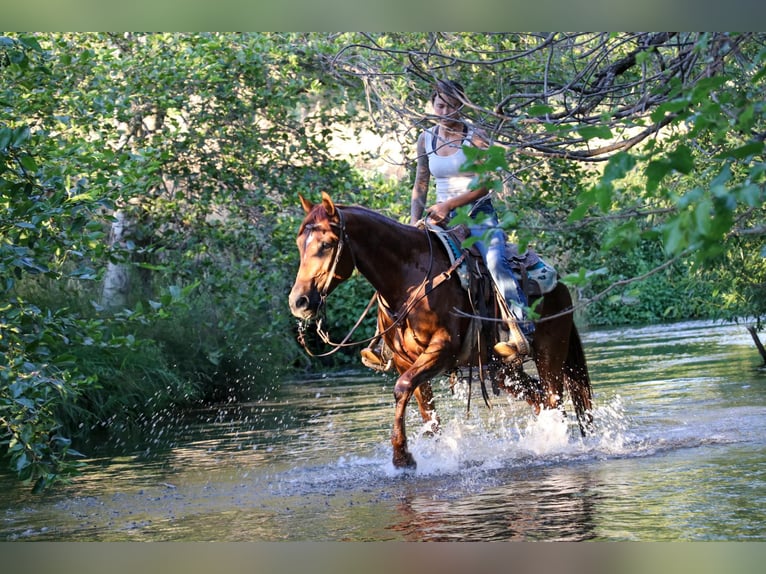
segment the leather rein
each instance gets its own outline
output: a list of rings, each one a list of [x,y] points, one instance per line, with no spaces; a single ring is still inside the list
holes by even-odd
[[[299,322],[298,340],[308,354],[313,357],[325,357],[333,354],[344,348],[366,344],[390,331],[405,319],[414,306],[452,276],[454,272],[462,263],[467,255],[465,251],[454,262],[449,268],[434,278],[430,287],[426,288],[434,262],[433,245],[429,229],[424,229],[428,240],[429,248],[429,268],[419,286],[402,306],[401,311],[397,313],[392,311],[376,291],[364,310],[351,329],[339,343],[334,343],[322,325],[324,317],[325,303],[329,293],[331,282],[336,276],[336,271],[345,244],[350,242],[346,232],[345,220],[341,209],[337,208],[339,223],[330,223],[331,227],[339,229],[338,241],[332,263],[326,274],[326,278],[320,290],[320,302],[318,306],[316,324],[316,331],[322,341],[333,348],[328,352],[317,354],[310,351],[305,340],[305,331],[308,321]],[[383,309],[394,319],[391,325],[383,331],[373,336],[360,341],[349,342],[349,340],[371,308],[376,299]],[[353,251],[349,248],[354,268],[358,268]],[[422,290],[422,294],[417,294]]]

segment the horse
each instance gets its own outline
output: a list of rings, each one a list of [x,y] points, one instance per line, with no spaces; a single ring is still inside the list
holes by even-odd
[[[476,336],[476,315],[472,314],[470,295],[462,285],[446,250],[432,239],[429,231],[401,223],[365,207],[336,205],[326,192],[322,192],[322,202],[315,204],[298,195],[305,214],[296,238],[300,261],[295,281],[288,298],[291,314],[304,321],[315,320],[322,312],[327,296],[356,270],[375,288],[378,299],[378,329],[393,354],[393,364],[398,374],[394,387],[395,411],[391,439],[394,467],[399,468],[416,468],[415,459],[408,449],[405,425],[405,410],[411,398],[415,397],[423,421],[438,431],[439,420],[435,412],[431,380],[439,375],[452,374],[461,368],[476,368],[487,373],[496,394],[502,389],[526,400],[539,415],[541,409],[563,409],[564,386],[569,393],[583,437],[591,424],[591,385],[582,344],[573,320],[572,300],[567,287],[560,282],[534,306],[537,315],[531,355],[534,359],[538,377],[527,376],[516,360],[511,365],[491,351],[499,333],[498,321],[477,320],[488,326],[478,331],[484,336]]]

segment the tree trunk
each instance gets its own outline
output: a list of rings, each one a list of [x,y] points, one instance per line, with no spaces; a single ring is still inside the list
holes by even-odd
[[[761,356],[764,362],[764,366],[766,366],[766,350],[763,345],[759,338],[755,326],[748,326],[747,328],[750,333]]]
[[[125,307],[127,303],[127,297],[129,290],[129,275],[127,265],[115,263],[109,261],[106,271],[102,290],[101,303],[103,307],[111,309]],[[114,215],[109,241],[110,247],[114,246],[122,242],[127,227],[125,214],[121,211],[117,211]]]

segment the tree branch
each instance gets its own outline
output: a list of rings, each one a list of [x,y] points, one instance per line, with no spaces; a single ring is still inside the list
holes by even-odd
[[[691,89],[699,80],[719,73],[728,60],[746,66],[740,46],[757,36],[750,34],[658,32],[646,33],[451,34],[439,33],[395,38],[402,42],[386,42],[383,34],[361,34],[362,41],[348,44],[331,58],[331,69],[361,79],[369,96],[369,110],[378,123],[400,129],[415,125],[423,118],[422,107],[435,80],[447,77],[458,79],[481,78],[474,83],[481,93],[463,103],[473,122],[493,136],[496,144],[536,157],[566,158],[586,162],[603,161],[618,151],[630,149],[672,122],[677,116],[666,114],[662,121],[646,125],[649,114],[659,106]],[[594,147],[566,126],[575,126],[600,125],[626,134]],[[549,107],[542,115],[531,114],[539,104]],[[638,134],[624,128],[643,126]],[[704,37],[706,52],[699,52]],[[389,48],[392,44],[409,47]]]

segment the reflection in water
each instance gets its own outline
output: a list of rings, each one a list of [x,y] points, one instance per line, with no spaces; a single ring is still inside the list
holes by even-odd
[[[527,404],[504,397],[494,398],[491,411],[478,398],[466,414],[465,384],[452,397],[444,381],[434,386],[444,431],[436,438],[417,436],[418,414],[410,409],[411,448],[419,464],[416,472],[403,474],[392,469],[389,439],[393,407],[391,377],[363,372],[286,382],[258,401],[224,405],[172,416],[165,413],[146,423],[146,434],[130,437],[114,433],[104,449],[95,450],[87,472],[70,485],[40,497],[0,474],[0,540],[719,540],[763,540],[766,536],[766,386],[749,334],[742,327],[687,323],[678,325],[586,333],[583,338],[594,382],[596,432],[582,440],[572,419],[551,412],[535,418]]]
[[[593,518],[595,495],[588,469],[536,468],[528,471],[520,470],[502,478],[508,483],[499,487],[483,489],[474,494],[454,499],[447,498],[434,500],[418,495],[414,488],[398,506],[403,519],[391,529],[404,533],[407,540],[432,541],[550,540],[579,541],[595,537],[595,524]]]

